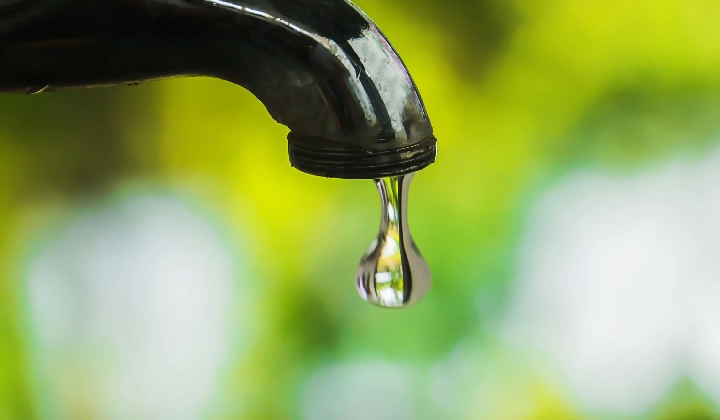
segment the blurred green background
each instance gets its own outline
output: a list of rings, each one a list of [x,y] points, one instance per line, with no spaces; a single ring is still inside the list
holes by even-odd
[[[356,265],[378,228],[379,201],[372,182],[316,178],[291,169],[287,160],[286,128],[274,122],[257,99],[239,87],[215,79],[178,79],[127,87],[28,96],[0,95],[0,419],[550,419],[720,419],[720,271],[720,212],[720,158],[720,3],[707,0],[502,1],[498,0],[358,0],[403,57],[421,92],[439,140],[438,162],[415,176],[408,210],[414,237],[433,271],[434,287],[420,306],[400,311],[380,310],[364,303],[353,288]]]

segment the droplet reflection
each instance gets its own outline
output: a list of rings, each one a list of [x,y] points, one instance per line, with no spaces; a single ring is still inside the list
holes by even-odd
[[[357,274],[357,286],[359,293],[363,299],[378,306],[390,308],[399,308],[411,306],[421,300],[431,286],[431,278],[430,269],[412,239],[407,220],[407,207],[409,187],[413,174],[403,176],[375,179],[382,201],[382,216],[380,232],[361,261]]]

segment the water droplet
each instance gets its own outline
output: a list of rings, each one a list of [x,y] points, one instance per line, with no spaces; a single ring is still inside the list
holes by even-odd
[[[371,244],[359,266],[356,279],[358,292],[364,300],[381,307],[396,308],[408,307],[422,299],[431,286],[431,276],[429,267],[415,244],[409,229],[407,219],[407,209],[409,186],[414,174],[390,177],[375,180],[382,202],[381,228],[377,237]]]

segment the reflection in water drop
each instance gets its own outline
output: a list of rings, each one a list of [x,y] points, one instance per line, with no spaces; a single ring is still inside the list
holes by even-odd
[[[396,308],[407,307],[419,302],[431,286],[431,276],[429,268],[416,246],[410,233],[407,220],[407,203],[410,182],[414,174],[409,175],[384,178],[375,180],[382,202],[382,217],[380,231],[360,263],[357,274],[357,288],[362,298],[371,303],[383,307]]]

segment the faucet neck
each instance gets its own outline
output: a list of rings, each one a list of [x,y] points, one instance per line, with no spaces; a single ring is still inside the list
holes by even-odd
[[[424,106],[414,83],[402,62],[383,35],[364,13],[347,0],[110,0],[17,0],[8,6],[0,6],[0,92],[36,92],[69,88],[127,84],[178,76],[208,76],[220,78],[245,87],[262,101],[275,120],[291,128],[289,151],[291,163],[300,170],[321,176],[374,178],[411,172],[433,163],[435,155],[435,142]]]

